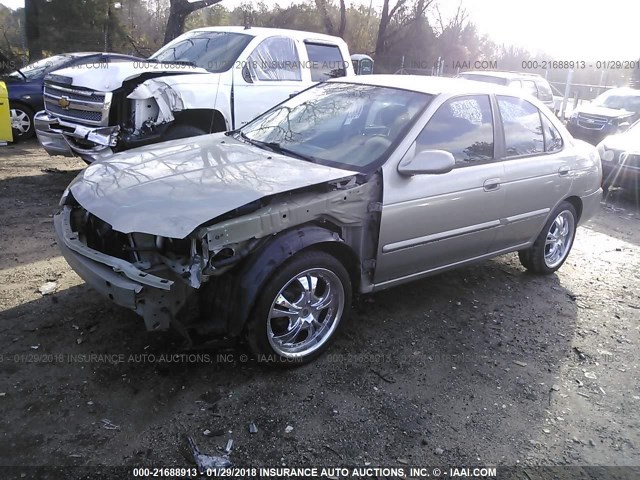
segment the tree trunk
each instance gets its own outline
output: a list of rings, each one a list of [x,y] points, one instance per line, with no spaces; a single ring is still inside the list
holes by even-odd
[[[340,24],[338,32],[338,36],[343,37],[346,30],[347,19],[345,2],[344,0],[340,0]]]
[[[330,35],[335,35],[335,31],[332,20],[330,18],[327,6],[327,0],[315,0],[316,6],[322,17],[326,33]]]
[[[386,30],[388,26],[390,20],[389,11],[389,0],[384,0],[378,31],[376,43],[375,54],[380,56],[385,50],[385,44]]]
[[[170,9],[169,16],[165,30],[164,44],[166,44],[183,33],[185,22],[188,16],[192,13],[198,10],[221,2],[223,0],[203,0],[192,2],[191,3],[187,0],[170,0]]]
[[[29,60],[32,62],[43,58],[42,44],[39,25],[40,11],[40,4],[42,0],[25,0],[25,34],[29,56]]]

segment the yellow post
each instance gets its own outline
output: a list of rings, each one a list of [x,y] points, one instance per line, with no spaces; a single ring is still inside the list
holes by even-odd
[[[5,83],[0,81],[0,142],[13,142],[13,137],[9,105],[7,88]]]

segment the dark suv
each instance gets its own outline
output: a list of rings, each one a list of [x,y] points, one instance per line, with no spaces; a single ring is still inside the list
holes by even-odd
[[[554,101],[552,89],[546,79],[540,75],[527,73],[515,72],[487,71],[469,71],[458,74],[458,76],[465,79],[497,84],[521,89],[538,99],[553,111],[554,109]]]
[[[580,107],[573,112],[567,124],[567,128],[574,137],[596,145],[608,136],[626,131],[630,125],[640,118],[640,90],[627,87],[622,87],[609,90],[598,96],[590,103]]]

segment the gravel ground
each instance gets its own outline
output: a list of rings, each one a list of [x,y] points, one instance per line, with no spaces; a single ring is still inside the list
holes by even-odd
[[[183,352],[175,333],[146,333],[141,318],[100,298],[71,270],[58,252],[51,219],[63,189],[83,166],[79,160],[48,156],[33,142],[0,148],[0,465],[118,465],[187,466],[184,435],[191,434],[202,451],[219,455],[229,439],[234,439],[229,459],[236,465],[443,465],[640,465],[640,336],[640,211],[632,194],[614,190],[595,219],[579,230],[572,254],[557,275],[541,278],[526,273],[514,254],[363,298],[355,304],[350,321],[332,348],[313,364],[293,370],[270,370],[247,360],[244,350]],[[57,285],[55,293],[44,296],[37,290],[49,281]],[[258,433],[248,433],[253,421]]]

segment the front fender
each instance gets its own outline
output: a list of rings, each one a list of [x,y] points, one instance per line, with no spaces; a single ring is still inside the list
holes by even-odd
[[[216,326],[216,330],[224,331],[231,336],[238,336],[242,331],[247,321],[262,287],[280,265],[298,252],[312,245],[330,242],[344,242],[338,234],[317,226],[301,226],[273,236],[248,258],[246,262],[236,270],[212,279],[207,287],[211,289],[211,295],[203,299],[205,310],[213,313],[213,320]]]
[[[218,110],[228,122],[231,117],[230,87],[222,83],[220,74],[192,74],[161,77],[149,79],[137,86],[127,97],[132,100],[142,100],[153,98],[157,103],[160,111],[157,123],[174,121],[174,112],[178,112],[196,109]]]

